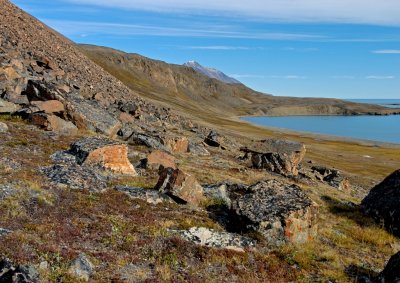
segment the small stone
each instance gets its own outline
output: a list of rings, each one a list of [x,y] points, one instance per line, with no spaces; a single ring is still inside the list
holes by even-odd
[[[130,196],[131,198],[136,199],[141,199],[147,202],[147,203],[156,205],[160,203],[173,203],[173,201],[168,195],[158,192],[160,191],[154,190],[141,188],[137,188],[125,186],[118,186],[114,188],[114,189],[118,191],[123,192]]]
[[[215,231],[215,230],[202,227],[193,227],[188,230],[176,231],[182,237],[187,240],[199,245],[204,246],[218,248],[222,248],[229,249],[237,251],[242,252],[244,247],[253,247],[256,245],[256,241],[247,237],[242,236],[232,233]]]
[[[81,280],[88,282],[92,273],[93,273],[93,265],[86,256],[85,254],[80,254],[78,258],[77,258],[72,262],[71,266],[68,271],[69,274],[74,277]]]
[[[11,233],[12,231],[7,229],[1,228],[0,229],[0,237],[6,236],[7,235]]]
[[[8,132],[9,129],[8,128],[7,124],[6,124],[2,122],[0,122],[0,133],[4,133]]]

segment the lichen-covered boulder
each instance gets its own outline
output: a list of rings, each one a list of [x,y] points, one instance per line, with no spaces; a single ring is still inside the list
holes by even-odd
[[[159,190],[159,191],[168,195],[172,198],[179,203],[197,205],[202,201],[204,196],[202,187],[192,175],[186,173],[179,169],[167,168],[162,169],[164,170],[160,170],[160,174],[158,182],[155,188]]]
[[[361,206],[365,214],[372,217],[378,223],[383,223],[386,229],[395,235],[400,237],[400,169],[394,172],[372,189],[366,197],[362,200]]]
[[[279,245],[286,242],[299,243],[303,243],[313,239],[317,233],[317,206],[297,185],[289,185],[276,180],[271,180],[258,183],[249,187],[238,187],[234,190],[230,190],[231,205],[231,209],[235,217],[236,225],[242,230],[259,232],[271,245]]]
[[[246,157],[250,157],[253,167],[259,169],[266,169],[269,171],[278,173],[284,175],[291,175],[298,176],[298,167],[305,155],[306,151],[305,145],[302,143],[287,140],[271,139],[267,139],[253,144],[251,148],[242,148],[241,150],[246,153]]]
[[[128,159],[127,155],[128,151],[127,145],[109,139],[96,137],[91,137],[80,140],[72,144],[69,153],[75,156],[78,164],[92,165],[98,166],[104,169],[110,170],[115,173],[127,175],[136,176],[137,174],[133,166]]]

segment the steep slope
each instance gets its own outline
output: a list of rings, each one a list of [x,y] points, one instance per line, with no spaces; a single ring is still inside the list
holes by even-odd
[[[144,96],[157,99],[191,114],[203,117],[207,114],[228,116],[249,115],[269,115],[274,116],[297,115],[335,115],[380,114],[399,112],[395,109],[389,109],[379,106],[353,103],[336,99],[302,98],[272,96],[257,92],[241,84],[227,84],[202,74],[189,67],[171,64],[151,59],[135,54],[128,54],[114,49],[89,45],[80,45],[79,48],[90,58],[110,73],[125,83],[128,87]]]
[[[228,76],[222,72],[214,68],[210,68],[202,66],[198,62],[194,61],[190,61],[188,62],[183,64],[184,66],[193,68],[195,70],[207,76],[229,84],[239,84],[242,83],[233,78]]]

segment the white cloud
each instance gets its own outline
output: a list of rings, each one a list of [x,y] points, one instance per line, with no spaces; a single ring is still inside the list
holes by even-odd
[[[372,51],[372,53],[377,54],[400,54],[400,50],[390,49],[387,49],[383,50],[378,50]]]
[[[170,27],[141,24],[127,24],[100,22],[70,21],[46,19],[41,20],[64,35],[71,36],[79,36],[82,34],[88,35],[97,34],[103,34],[121,36],[143,35],[154,36],[174,36],[178,37],[182,36],[191,37],[227,38],[257,39],[274,40],[315,40],[324,39],[324,36],[311,34],[297,33],[267,32],[252,32],[254,31],[242,32],[237,31],[234,27],[214,25],[195,24],[184,27],[180,27],[168,26]],[[217,46],[222,49],[225,46]]]
[[[249,0],[245,1],[239,0],[168,0],[116,0],[112,1],[106,0],[65,0],[78,4],[88,4],[109,7],[116,7],[125,9],[155,11],[160,12],[175,12],[193,14],[207,14],[251,17],[260,20],[279,22],[316,22],[339,23],[350,23],[384,25],[400,25],[400,2],[396,0],[322,0]]]
[[[388,76],[372,75],[368,76],[367,75],[366,79],[384,80],[396,79],[395,78],[395,76],[390,76],[392,75]]]

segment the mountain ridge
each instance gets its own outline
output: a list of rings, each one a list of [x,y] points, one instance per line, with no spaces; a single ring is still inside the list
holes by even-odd
[[[193,60],[192,60],[183,64],[183,66],[190,67],[199,72],[211,78],[213,78],[229,84],[241,84],[241,82],[227,75],[221,71],[217,69],[203,66],[197,62]]]

